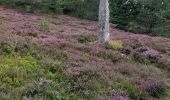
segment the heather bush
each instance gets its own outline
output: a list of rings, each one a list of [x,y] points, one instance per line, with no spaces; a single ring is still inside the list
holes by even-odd
[[[133,60],[139,63],[146,64],[150,64],[151,62],[146,56],[142,55],[139,54],[141,53],[134,53],[133,56]]]
[[[77,76],[73,76],[72,78],[74,81],[73,80],[73,85],[75,90],[73,91],[77,91],[77,92],[81,97],[91,99],[99,96],[100,92],[102,92],[102,85],[100,77],[101,77],[100,74],[99,74],[95,71],[87,70],[89,71],[84,71],[80,73],[81,74]]]
[[[35,51],[35,47],[36,45],[31,38],[26,38],[28,37],[24,38],[22,40],[22,37],[20,41],[20,39],[18,40],[15,48],[15,52],[19,53],[21,55],[29,55],[34,53]]]
[[[110,59],[113,63],[124,62],[124,61],[127,62],[131,62],[131,60],[132,60],[130,56],[125,55],[121,53],[113,53],[102,51],[101,50],[98,54],[99,57],[106,59]]]
[[[5,35],[1,35],[0,38],[1,38],[0,43],[0,54],[11,55],[15,55],[13,54],[19,53],[21,55],[27,55],[33,53],[34,49],[34,45],[31,39],[32,38],[29,38],[25,37],[25,38],[15,35],[8,35],[10,36]]]
[[[162,95],[166,95],[166,86],[164,82],[163,81],[153,80],[147,80],[149,81],[145,81],[143,85],[143,89],[150,95],[154,97],[158,97],[158,98],[162,96]]]
[[[48,59],[46,60],[51,59],[54,61],[58,61],[62,63],[68,60],[68,56],[66,52],[60,50],[55,47],[54,48],[48,45],[42,45],[40,46],[36,45],[36,51],[34,52],[34,56],[39,60],[41,60],[46,58]]]

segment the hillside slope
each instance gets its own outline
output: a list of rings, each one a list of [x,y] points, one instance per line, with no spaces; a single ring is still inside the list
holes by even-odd
[[[111,42],[104,47],[96,45],[96,39],[98,31],[97,22],[72,17],[64,15],[48,16],[50,15],[43,15],[23,14],[13,10],[0,7],[0,80],[0,99],[6,100],[10,100],[11,98],[19,100],[19,99],[32,100],[36,99],[51,100],[58,99],[71,100],[84,99],[91,100],[89,99],[114,100],[161,100],[165,99],[166,100],[170,99],[170,73],[169,75],[170,67],[170,39],[161,37],[152,37],[147,35],[137,34],[122,31],[114,28],[112,24],[110,30],[111,38]]]

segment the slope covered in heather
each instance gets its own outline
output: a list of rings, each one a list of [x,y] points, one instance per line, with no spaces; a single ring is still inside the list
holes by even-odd
[[[1,7],[0,10],[0,99],[5,100],[18,99],[31,100],[77,100],[81,99],[94,100],[132,100],[170,100],[170,73],[169,75],[170,67],[170,38],[154,37],[122,31],[117,29],[112,24],[110,29],[111,35],[111,42],[105,46],[98,46],[96,43],[96,38],[98,33],[97,22],[77,18],[64,15],[52,16],[43,15],[23,14],[13,10]]]

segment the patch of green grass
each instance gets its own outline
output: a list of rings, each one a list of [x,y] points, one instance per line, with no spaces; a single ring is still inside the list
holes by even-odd
[[[71,86],[70,82],[65,79],[62,77],[58,77],[58,78],[51,80],[42,78],[38,80],[37,79],[37,84],[33,84],[29,86],[26,87],[22,94],[23,95],[29,97],[33,98],[31,99],[41,98],[47,100],[45,99],[50,100],[73,100],[78,99],[78,97],[72,90],[73,87]],[[62,81],[57,80],[59,79],[62,79]]]
[[[44,52],[35,52],[36,56],[35,54],[34,56],[39,59],[36,59],[30,55],[31,56],[19,56],[19,54],[13,55],[6,55],[0,56],[0,77],[2,80],[0,83],[1,87],[0,88],[0,99],[10,100],[11,98],[14,99],[23,99],[23,97],[27,97],[30,99],[45,99],[52,100],[59,99],[70,100],[74,100],[80,98],[75,93],[77,92],[72,91],[74,87],[71,85],[71,81],[66,75],[62,67],[60,66],[67,60],[67,56],[66,54],[62,52],[58,52],[54,54],[53,53],[55,52],[50,52],[42,50]],[[38,58],[36,55],[40,56],[42,56]],[[46,52],[47,54],[43,53]]]
[[[127,62],[132,60],[131,59],[131,58],[127,56],[119,54],[115,55],[110,56],[110,60],[114,63],[125,61]]]
[[[134,85],[128,82],[123,80],[118,80],[120,81],[115,82],[114,86],[118,89],[122,90],[123,91],[133,100],[148,100],[148,94],[141,91]]]
[[[87,44],[93,42],[97,41],[95,40],[97,39],[93,36],[87,35],[80,35],[78,38],[78,42]]]
[[[151,60],[149,59],[145,56],[138,54],[140,53],[136,53],[132,55],[134,56],[132,57],[134,61],[145,65],[147,64],[151,64]]]

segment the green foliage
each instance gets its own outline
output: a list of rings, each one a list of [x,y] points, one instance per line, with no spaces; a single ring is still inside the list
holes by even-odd
[[[158,36],[156,35],[161,36],[168,37],[169,39],[170,35],[170,19],[166,19],[165,21],[155,26],[156,27],[152,29],[154,30],[150,33],[150,35],[154,36]]]
[[[139,12],[139,7],[138,9],[139,4],[134,1],[136,0],[127,0],[129,1],[125,0],[110,0],[110,4],[111,16],[110,14],[111,18],[111,22],[119,25],[117,27],[122,29],[126,29],[126,27],[128,24],[130,22],[135,19],[136,16]]]
[[[0,74],[1,78],[0,76],[1,81],[0,82],[1,86],[5,85],[9,84],[7,85],[17,86],[21,86],[23,84],[29,79],[34,76],[35,76],[35,71],[37,70],[38,66],[37,60],[32,57],[33,56],[19,57],[21,56],[10,57],[0,56],[1,60],[0,61]]]
[[[56,77],[52,79],[53,78],[48,79],[44,78],[41,78],[35,81],[38,83],[34,84],[36,83],[26,86],[24,91],[22,93],[23,96],[31,97],[32,99],[41,98],[51,100],[58,99],[69,100],[73,100],[78,99],[78,96],[72,91],[73,87],[72,87],[70,82],[68,78],[67,79],[65,75],[61,76],[62,75],[58,76],[58,74],[63,74],[58,72],[59,73],[57,73],[52,76],[56,76]],[[48,75],[46,76],[50,75],[46,73]],[[48,78],[50,77],[46,77]]]
[[[134,54],[133,55],[133,60],[139,63],[146,64],[150,64],[151,62],[152,61],[145,56],[138,54],[140,53],[136,53]]]
[[[42,12],[40,13],[47,12],[45,13],[54,12],[60,13],[62,11],[60,7],[61,6],[60,4],[60,0],[11,0],[13,1],[9,0],[0,0],[0,4],[6,5],[12,7],[16,7],[21,10],[28,13],[29,13],[37,11],[35,12]]]
[[[155,27],[155,25],[163,21],[165,16],[164,17],[164,13],[163,13],[166,9],[166,5],[167,7],[166,3],[168,3],[164,0],[163,1],[161,0],[140,0],[142,1],[138,1],[142,4],[142,9],[141,7],[140,12],[137,18],[137,20],[138,24],[139,24],[143,25],[144,29],[143,33],[144,32],[146,33],[150,33],[152,32],[154,27]]]
[[[98,10],[99,0],[77,0],[77,2],[71,3],[72,4],[68,3],[67,4],[65,7],[65,9],[69,9],[71,13],[71,15],[77,16],[83,18],[95,20],[97,20],[98,16]],[[72,1],[76,1],[76,0],[72,0]]]

